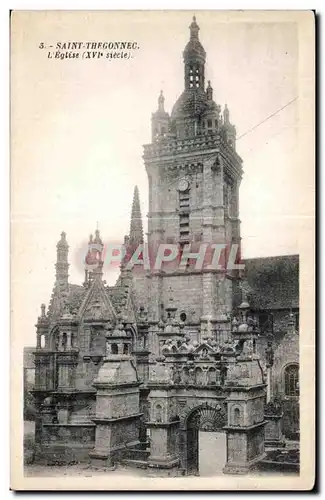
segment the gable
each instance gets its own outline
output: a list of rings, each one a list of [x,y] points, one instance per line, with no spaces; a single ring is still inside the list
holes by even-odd
[[[95,281],[91,286],[82,303],[78,313],[79,318],[87,319],[91,319],[106,320],[111,319],[116,320],[116,311],[111,302],[105,290],[103,283]]]

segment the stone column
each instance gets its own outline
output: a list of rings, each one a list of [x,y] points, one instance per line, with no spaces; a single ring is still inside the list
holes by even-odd
[[[246,351],[245,344],[241,355],[233,358],[231,364],[228,361],[228,369],[227,378],[225,382],[225,390],[228,394],[227,400],[228,416],[228,422],[225,428],[227,432],[227,462],[224,469],[224,473],[235,474],[245,474],[259,461],[264,458],[265,454],[264,446],[265,440],[265,428],[266,422],[264,418],[264,412],[266,392],[266,385],[264,384],[260,366],[257,360],[250,355],[249,350]]]
[[[142,417],[139,406],[139,382],[135,368],[130,356],[122,356],[118,354],[107,357],[99,370],[98,375],[93,384],[97,390],[96,403],[96,415],[93,421],[96,425],[95,438],[95,448],[90,454],[92,464],[96,467],[111,467],[120,460],[130,458],[130,453],[139,447],[140,418]]]
[[[150,455],[148,461],[148,466],[152,468],[163,469],[172,469],[178,467],[180,462],[178,452],[176,445],[178,428],[179,428],[179,420],[173,421],[170,408],[169,399],[171,395],[166,387],[158,388],[158,386],[150,392],[150,421],[146,424],[150,431],[151,440],[150,451]]]
[[[245,389],[238,387],[231,387],[227,400],[228,408],[228,424],[226,428],[227,432],[227,462],[224,468],[224,473],[233,474],[244,474],[248,473],[249,469],[265,456],[264,444],[265,438],[264,402],[265,396],[265,387],[261,385]]]
[[[58,388],[61,390],[73,390],[75,386],[75,378],[74,373],[77,362],[77,353],[72,351],[68,352],[65,352],[57,355],[58,371]]]

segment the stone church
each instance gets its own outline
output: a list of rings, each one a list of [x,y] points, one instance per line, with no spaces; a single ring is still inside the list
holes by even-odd
[[[127,251],[120,264],[120,274],[115,286],[108,286],[103,279],[105,246],[98,229],[89,241],[89,251],[85,258],[85,278],[83,284],[70,284],[69,278],[68,242],[64,231],[57,245],[56,278],[48,309],[43,303],[37,323],[37,345],[34,351],[35,367],[35,384],[33,394],[37,411],[35,437],[36,445],[35,462],[50,464],[58,463],[89,462],[94,466],[111,467],[120,464],[155,469],[158,474],[199,474],[199,432],[225,432],[227,453],[223,469],[225,473],[245,473],[264,458],[266,446],[283,446],[285,438],[299,440],[299,256],[284,256],[243,260],[240,255],[239,189],[243,172],[242,160],[236,152],[236,131],[226,104],[223,109],[214,101],[212,83],[206,80],[205,69],[206,53],[199,39],[199,28],[194,17],[190,27],[190,38],[184,50],[184,87],[170,114],[165,110],[163,93],[158,97],[158,110],[152,114],[152,142],[144,146],[144,160],[149,187],[148,233],[144,240],[138,188],[134,190],[130,231],[124,242]],[[222,248],[221,261],[234,260],[236,266],[213,266],[213,249]],[[161,265],[142,265],[144,252],[161,257]],[[164,250],[178,248],[176,258],[168,258]],[[202,266],[198,264],[202,248],[207,249]],[[133,257],[139,247],[138,258],[134,263]]]

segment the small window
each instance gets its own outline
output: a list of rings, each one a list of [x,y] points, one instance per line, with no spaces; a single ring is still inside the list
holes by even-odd
[[[240,412],[239,408],[235,408],[233,414],[233,421],[235,426],[239,426],[240,424]]]
[[[297,364],[291,364],[286,367],[284,373],[285,395],[288,396],[299,396],[299,365]]]
[[[112,354],[118,354],[118,348],[117,343],[116,345],[115,343],[111,345],[111,350]]]
[[[67,344],[67,335],[68,334],[64,333],[62,335],[61,345],[64,350]]]
[[[183,322],[185,322],[187,318],[185,311],[184,313],[183,311],[180,315],[180,320]]]
[[[156,422],[162,422],[162,406],[158,404],[157,403],[155,410],[156,416],[155,414],[156,420]]]
[[[272,333],[273,331],[273,315],[267,312],[263,312],[259,314],[259,326],[261,333]]]
[[[128,344],[123,344],[123,354],[125,355],[129,354],[129,348]]]
[[[209,119],[208,118],[207,123],[208,128],[212,128],[212,121],[213,120]]]

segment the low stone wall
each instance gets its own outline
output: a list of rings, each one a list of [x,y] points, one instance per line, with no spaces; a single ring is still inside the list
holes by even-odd
[[[42,440],[40,445],[36,447],[35,462],[46,465],[64,465],[89,461],[89,453],[94,448],[95,442],[95,424],[43,424]]]

